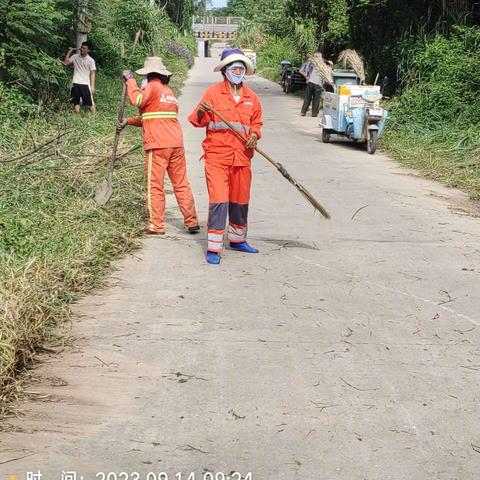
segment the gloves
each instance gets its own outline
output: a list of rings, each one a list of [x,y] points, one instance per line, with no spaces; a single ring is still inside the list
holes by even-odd
[[[126,80],[128,80],[134,78],[133,73],[129,70],[124,70],[122,73],[123,78]]]

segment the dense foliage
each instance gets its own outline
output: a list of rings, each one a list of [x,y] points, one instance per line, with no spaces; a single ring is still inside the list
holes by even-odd
[[[71,301],[100,283],[110,260],[135,247],[134,238],[142,233],[143,215],[143,171],[139,129],[128,129],[122,134],[119,148],[122,158],[116,163],[114,196],[105,208],[97,206],[91,197],[104,177],[113,142],[119,98],[122,87],[120,72],[123,67],[136,68],[142,64],[146,55],[159,54],[175,74],[170,84],[176,94],[192,63],[195,40],[183,32],[181,24],[175,24],[164,9],[149,0],[89,0],[87,21],[92,26],[88,38],[93,44],[92,54],[98,65],[97,86],[95,96],[98,112],[75,114],[67,101],[71,72],[57,61],[75,41],[77,2],[73,0],[0,0],[0,341],[0,415],[3,415],[4,400],[15,391],[15,374],[28,364],[37,348],[55,331],[54,327],[68,315],[68,306]],[[192,4],[172,1],[167,4],[187,6]]]
[[[390,117],[386,134],[382,142],[384,148],[399,160],[451,185],[464,188],[476,198],[480,197],[480,35],[480,2],[472,0],[421,0],[415,1],[387,0],[230,0],[227,7],[218,13],[244,16],[245,20],[236,40],[238,46],[256,49],[259,72],[274,80],[279,73],[279,61],[287,59],[298,65],[310,54],[319,49],[334,61],[339,52],[347,47],[356,49],[365,59],[368,81],[372,81],[378,72],[381,78],[389,76],[390,86],[383,92],[392,97],[388,106]]]
[[[409,68],[411,52],[415,51],[418,42],[437,34],[448,35],[456,25],[474,25],[480,22],[480,3],[472,0],[452,0],[448,2],[441,0],[419,0],[415,2],[406,2],[401,0],[229,0],[227,8],[222,13],[244,16],[247,20],[240,34],[239,42],[245,46],[258,46],[251,42],[253,28],[258,32],[257,39],[267,36],[274,36],[281,39],[288,53],[291,45],[303,56],[318,48],[328,55],[333,57],[346,47],[354,48],[361,52],[365,59],[372,79],[377,73],[390,76],[393,84],[401,86],[404,79],[402,75],[398,75],[398,66]],[[244,36],[244,31],[250,35]]]
[[[15,85],[19,90],[37,95],[56,87],[64,76],[63,68],[56,62],[57,56],[67,47],[68,39],[63,35],[70,30],[72,25],[72,9],[67,0],[0,0],[0,81]]]
[[[38,101],[42,103],[50,102],[64,92],[71,73],[57,60],[64,57],[68,46],[75,46],[78,0],[0,0],[0,115],[8,110],[12,102],[17,102],[21,107],[15,110],[22,112]],[[92,55],[96,60],[100,70],[116,73],[122,68],[121,50],[125,52],[124,63],[139,65],[146,55],[159,54],[174,60],[182,47],[194,51],[191,38],[183,36],[191,26],[191,19],[196,7],[194,0],[170,0],[166,1],[136,0],[88,0],[87,22],[91,29],[88,38],[93,44]],[[138,31],[140,35],[135,55],[132,57],[132,48]],[[172,42],[176,42],[179,46],[173,47]],[[184,56],[189,54],[182,50]]]

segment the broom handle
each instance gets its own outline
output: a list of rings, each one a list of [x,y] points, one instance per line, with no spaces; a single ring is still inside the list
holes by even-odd
[[[116,130],[110,162],[108,174],[108,180],[111,181],[113,177],[113,173],[114,169],[117,152],[118,144],[119,143],[120,131]],[[118,121],[122,121],[124,113],[126,101],[126,84],[124,81],[123,86],[122,94],[120,104],[118,112]]]
[[[253,148],[268,161],[291,183],[295,186],[306,199],[326,218],[330,218],[329,214],[319,202],[315,200],[313,196],[300,184],[294,179],[282,165],[274,160],[267,154],[257,147]],[[202,101],[201,105],[204,109],[211,112],[222,120],[237,137],[245,143],[247,139],[239,132],[235,128],[225,117],[208,104]]]

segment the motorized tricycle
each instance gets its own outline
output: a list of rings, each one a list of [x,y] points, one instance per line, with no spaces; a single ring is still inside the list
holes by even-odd
[[[323,116],[321,125],[322,129],[322,142],[328,143],[332,134],[344,136],[356,142],[366,142],[368,153],[374,154],[377,148],[379,137],[383,134],[384,124],[388,114],[380,105],[382,95],[380,86],[361,84],[360,80],[354,70],[333,70],[333,85],[328,85],[323,95]]]

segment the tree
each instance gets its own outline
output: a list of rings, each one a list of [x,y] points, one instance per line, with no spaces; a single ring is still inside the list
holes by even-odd
[[[14,83],[29,94],[45,97],[51,88],[56,86],[64,75],[64,70],[56,61],[57,56],[66,49],[70,27],[72,23],[74,6],[72,1],[68,0],[0,0],[0,9],[2,13],[0,19],[0,81]]]
[[[87,34],[89,30],[89,25],[87,19],[88,0],[78,0],[77,18],[76,39],[76,47],[80,48],[81,44],[87,40]]]

